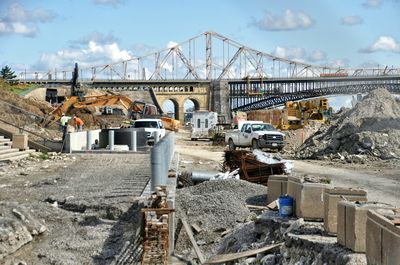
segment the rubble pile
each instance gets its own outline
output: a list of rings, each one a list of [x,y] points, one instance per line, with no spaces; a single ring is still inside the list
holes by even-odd
[[[0,205],[0,261],[6,256],[13,253],[19,249],[24,245],[32,241],[34,236],[44,233],[48,229],[43,224],[43,222],[33,217],[32,211],[21,205],[15,202],[1,202]]]
[[[285,154],[291,155],[295,155],[296,151],[306,140],[317,132],[323,124],[323,123],[315,121],[309,121],[309,124],[305,126],[303,128],[292,130],[288,130],[283,132],[285,135],[285,143],[286,143],[284,148]]]
[[[386,89],[380,88],[371,92],[360,102],[353,108],[343,113],[337,120],[333,120],[330,125],[323,126],[300,147],[296,156],[303,159],[310,158],[314,159],[335,158],[349,162],[357,162],[362,163],[366,160],[387,159],[400,159],[400,105],[396,100]]]
[[[176,203],[177,215],[177,220],[186,215],[189,224],[195,224],[201,229],[194,235],[197,243],[203,251],[203,253],[208,255],[215,245],[222,237],[225,233],[239,224],[249,220],[251,213],[245,204],[266,204],[266,198],[267,188],[263,186],[236,179],[228,179],[224,180],[219,180],[207,181],[195,186],[184,188],[177,191]],[[194,259],[195,254],[190,252],[192,248],[189,239],[182,228],[178,232],[176,244],[176,252]]]

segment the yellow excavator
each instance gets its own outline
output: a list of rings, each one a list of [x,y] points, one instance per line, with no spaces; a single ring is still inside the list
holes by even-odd
[[[49,125],[54,122],[59,120],[63,113],[69,113],[73,109],[81,109],[93,107],[103,107],[104,110],[110,110],[114,106],[121,106],[126,110],[125,115],[127,119],[132,120],[143,118],[158,118],[162,120],[166,129],[173,131],[178,131],[180,123],[179,121],[164,115],[161,108],[158,103],[154,92],[150,87],[149,91],[153,101],[157,105],[150,104],[137,100],[133,100],[126,96],[115,94],[109,94],[86,96],[78,81],[79,71],[77,62],[75,65],[71,82],[71,97],[68,98],[50,114],[44,122],[45,125]]]
[[[45,122],[47,125],[59,120],[63,113],[69,113],[73,109],[81,109],[93,107],[101,107],[122,106],[126,111],[125,116],[130,120],[134,120],[142,118],[160,118],[163,122],[166,129],[173,131],[178,131],[180,123],[179,121],[169,117],[162,116],[158,111],[155,105],[146,103],[138,100],[133,101],[128,97],[123,95],[107,94],[102,95],[88,96],[72,96],[68,98],[50,114]]]

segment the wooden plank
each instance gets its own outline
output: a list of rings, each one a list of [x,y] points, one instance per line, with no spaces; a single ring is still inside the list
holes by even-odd
[[[259,253],[270,251],[275,249],[284,244],[282,243],[278,243],[280,244],[276,244],[263,247],[258,249],[241,252],[237,253],[225,254],[219,255],[212,257],[203,264],[218,264],[222,263],[236,260],[242,258],[255,255]]]
[[[246,204],[246,207],[250,209],[265,210],[269,209],[269,208],[265,206],[251,205]]]
[[[194,248],[196,254],[200,261],[200,264],[204,264],[205,260],[204,256],[203,255],[194,238],[193,234],[189,225],[187,222],[185,217],[182,217],[181,219],[182,223],[191,242]]]
[[[141,212],[149,212],[153,211],[159,213],[166,213],[173,212],[176,210],[172,208],[143,208],[142,207]]]

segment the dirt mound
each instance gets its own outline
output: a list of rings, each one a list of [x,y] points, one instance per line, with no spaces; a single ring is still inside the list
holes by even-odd
[[[44,116],[53,110],[50,104],[44,101],[40,101],[32,99],[26,98],[21,97],[13,93],[6,89],[0,87],[0,98],[10,104],[16,107],[20,108],[24,110],[32,113],[39,116]]]
[[[54,124],[51,128],[43,128],[42,125],[43,118],[52,111],[51,105],[47,102],[28,98],[24,98],[13,93],[0,85],[0,119],[11,123],[16,126],[32,131],[42,136],[52,139],[59,138],[61,134],[59,131],[58,125]],[[5,126],[8,128],[6,124],[1,126]]]
[[[209,254],[215,243],[221,239],[221,233],[235,227],[237,224],[245,222],[249,217],[251,213],[245,204],[255,203],[253,201],[260,201],[260,197],[266,196],[267,188],[263,186],[236,179],[230,179],[226,180],[217,180],[204,182],[198,185],[182,189],[177,191],[176,209],[178,209],[176,217],[181,219],[182,215],[186,215],[190,224],[197,224],[203,230],[194,236],[205,253]],[[191,250],[191,245],[183,227],[177,237],[176,252],[193,257],[184,251]]]
[[[329,126],[324,126],[304,143],[300,148],[297,157],[302,158],[313,158],[336,157],[345,160],[356,158],[362,162],[365,158],[374,159],[378,158],[383,159],[400,158],[400,105],[396,100],[386,89],[380,88],[371,92],[360,102],[353,108],[343,113],[337,120],[333,120]]]

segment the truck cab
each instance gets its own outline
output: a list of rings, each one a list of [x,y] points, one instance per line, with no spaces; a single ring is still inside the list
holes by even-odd
[[[132,125],[132,128],[143,128],[147,132],[147,136],[149,144],[150,144],[154,143],[156,131],[158,134],[159,139],[157,139],[157,141],[161,139],[161,138],[165,136],[165,129],[163,123],[160,119],[139,119],[135,121],[134,121]]]

